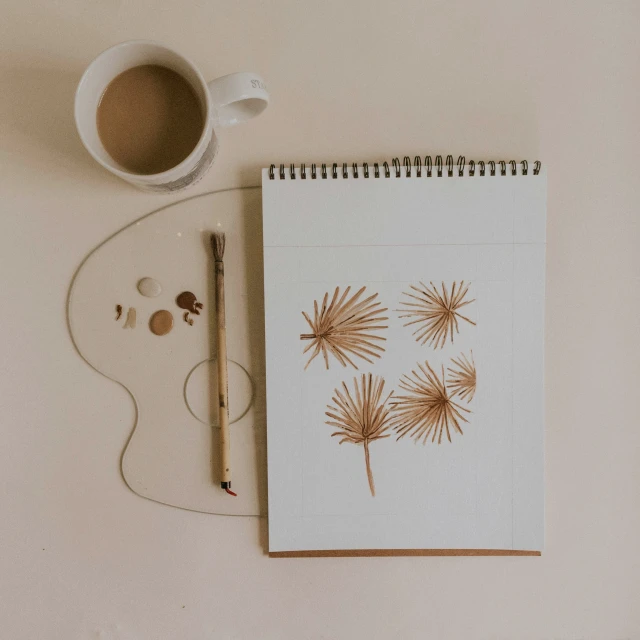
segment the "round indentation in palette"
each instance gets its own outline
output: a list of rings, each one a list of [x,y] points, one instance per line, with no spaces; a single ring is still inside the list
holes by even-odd
[[[76,274],[69,292],[68,319],[73,341],[80,354],[95,370],[123,385],[133,397],[136,408],[131,436],[122,455],[121,470],[127,485],[139,495],[169,505],[197,511],[230,515],[258,515],[266,513],[266,443],[263,280],[262,266],[261,189],[251,188],[210,193],[178,202],[143,217],[116,233],[89,255]],[[229,389],[233,425],[231,432],[232,480],[237,499],[220,490],[218,453],[220,429],[205,424],[211,421],[209,360],[216,355],[213,274],[210,235],[214,230],[226,233],[225,270],[228,357],[230,378]],[[173,328],[163,336],[153,335],[149,325],[152,315],[163,309],[173,315]],[[189,312],[193,323],[186,321],[176,299],[185,290],[197,296],[199,314]],[[113,321],[116,304],[125,310],[136,307],[137,326],[122,330],[123,320]],[[142,296],[136,286],[146,276],[162,284],[157,297]]]
[[[204,424],[219,427],[217,397],[218,393],[217,378],[217,359],[209,359],[198,364],[188,375],[185,384],[185,400],[191,413]],[[241,365],[233,361],[227,360],[229,399],[229,420],[232,425],[236,423],[245,415],[252,403],[254,392],[253,384],[249,374]]]

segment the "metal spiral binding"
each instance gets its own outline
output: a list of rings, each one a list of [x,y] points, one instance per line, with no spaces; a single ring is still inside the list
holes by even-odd
[[[452,155],[447,155],[444,161],[442,155],[436,155],[433,161],[431,155],[426,155],[423,162],[421,156],[415,156],[412,164],[409,156],[404,156],[402,164],[398,157],[392,158],[391,165],[384,160],[382,167],[384,178],[416,177],[421,178],[424,170],[425,177],[443,177],[446,166],[446,177],[454,177],[454,161]],[[518,163],[521,167],[520,175],[529,176],[529,163],[525,160],[476,161],[472,160],[466,161],[465,156],[459,155],[457,162],[457,177],[474,176],[485,177],[489,167],[488,176],[496,176],[498,166],[500,176],[518,176]],[[369,179],[371,175],[369,162],[360,164],[355,162],[351,164],[351,176],[349,170],[349,163],[342,162],[341,179],[358,178],[362,175],[363,179]],[[305,181],[309,176],[311,180],[328,178],[327,164],[322,162],[319,176],[315,162],[311,166],[310,177],[305,164],[300,165],[300,178]],[[373,165],[373,178],[381,178],[380,163],[376,162]],[[338,163],[331,163],[331,179],[338,179]],[[279,180],[285,180],[287,172],[285,164],[279,164]],[[290,163],[288,172],[290,180],[296,180],[296,166]],[[276,179],[276,164],[271,164],[268,171],[270,181]],[[533,164],[532,175],[539,175],[541,168],[541,162],[536,160]],[[359,170],[360,166],[362,170],[361,174]]]

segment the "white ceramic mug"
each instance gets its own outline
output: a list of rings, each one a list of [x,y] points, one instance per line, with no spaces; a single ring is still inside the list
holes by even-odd
[[[228,127],[245,121],[261,113],[268,105],[269,97],[264,81],[255,73],[245,72],[229,74],[207,83],[195,65],[186,58],[169,48],[150,41],[136,40],[121,43],[101,53],[88,67],[80,80],[75,97],[75,119],[77,128],[83,144],[96,161],[113,174],[145,190],[160,192],[173,192],[187,187],[200,179],[213,163],[218,149],[218,142],[214,128]],[[97,109],[105,88],[118,75],[134,66],[153,64],[164,66],[178,73],[191,84],[200,102],[205,118],[205,124],[199,141],[188,157],[174,167],[161,173],[146,175],[133,173],[120,166],[106,151],[99,137],[96,120]]]

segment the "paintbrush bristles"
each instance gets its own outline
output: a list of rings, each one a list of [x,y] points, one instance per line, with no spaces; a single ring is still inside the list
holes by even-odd
[[[225,248],[225,232],[215,232],[211,234],[211,244],[215,261],[218,262],[223,261],[223,259]]]

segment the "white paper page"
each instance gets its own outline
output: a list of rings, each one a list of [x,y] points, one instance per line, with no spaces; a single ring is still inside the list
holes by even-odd
[[[266,169],[263,174],[270,551],[381,549],[479,549],[542,550],[544,535],[543,439],[543,359],[546,174],[534,176],[416,177],[358,178],[312,179],[270,178]],[[341,337],[314,322],[314,300],[321,308],[326,293],[329,306],[338,287],[335,307],[348,286],[346,301],[364,286],[359,302],[375,294],[370,318],[383,317],[370,332],[384,351],[364,346],[381,357],[345,352],[358,369],[341,364],[328,345],[326,362],[321,351],[304,369],[315,348],[302,352],[309,344],[351,345],[352,334]],[[344,382],[355,403],[364,373],[366,383],[384,379],[384,392],[375,403],[341,414],[334,398]],[[431,327],[449,327],[444,346],[419,343],[412,332]],[[467,374],[460,388],[454,383],[458,364],[466,362],[478,377],[475,392]],[[376,413],[373,405],[388,416],[381,424],[383,439],[368,439]],[[343,414],[349,418],[351,440],[336,436]],[[454,295],[463,280],[466,293],[453,305]],[[413,392],[402,388],[403,375],[414,381]],[[415,442],[411,435],[428,430],[428,440]],[[437,294],[446,305],[424,305]],[[437,384],[426,382],[427,363]],[[413,418],[414,428],[398,439]]]

